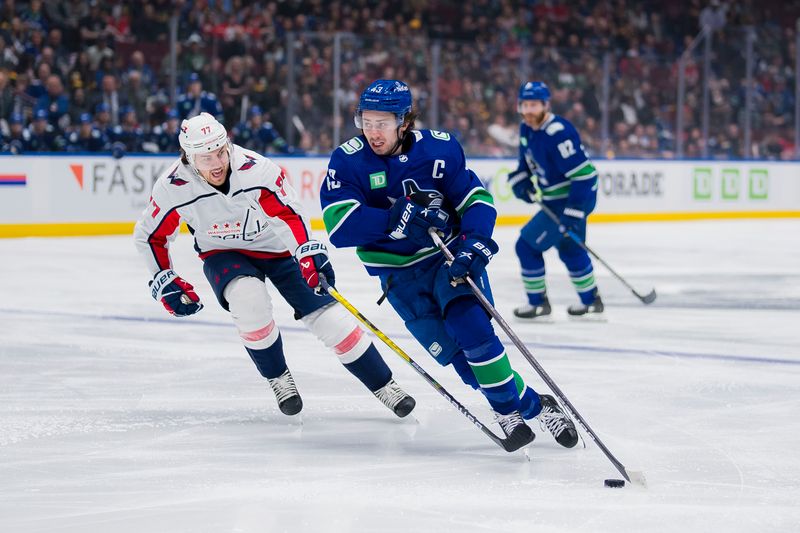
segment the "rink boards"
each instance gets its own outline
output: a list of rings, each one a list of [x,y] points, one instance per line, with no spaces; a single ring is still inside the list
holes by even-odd
[[[0,237],[121,234],[129,233],[148,201],[153,182],[178,161],[172,156],[128,156],[120,159],[84,154],[71,155],[5,156],[0,158]],[[800,217],[800,162],[748,162],[625,160],[595,160],[599,175],[597,208],[591,222],[608,222],[737,218],[767,218]],[[516,167],[516,159],[472,158],[468,162],[493,195],[498,212],[498,224],[520,224],[530,217],[535,208],[514,198],[506,182],[506,175]],[[318,192],[326,173],[327,157],[275,157],[274,161],[283,167],[317,229],[322,229]]]

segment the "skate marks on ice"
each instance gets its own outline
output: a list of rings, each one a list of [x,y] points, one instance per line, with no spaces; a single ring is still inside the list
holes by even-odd
[[[607,225],[592,227],[591,244],[636,285],[654,284],[660,298],[644,307],[598,267],[597,275],[610,320],[603,325],[567,322],[565,308],[576,299],[564,272],[548,261],[548,286],[557,323],[540,328],[512,322],[512,327],[603,440],[626,465],[646,472],[649,490],[606,489],[602,482],[616,473],[590,441],[585,449],[563,450],[533,422],[537,436],[527,458],[499,450],[389,351],[379,347],[400,385],[417,398],[416,419],[399,420],[356,382],[275,298],[290,365],[306,405],[299,418],[280,415],[270,390],[238,343],[234,326],[215,305],[187,239],[179,239],[173,252],[180,274],[194,284],[207,306],[197,318],[173,320],[151,298],[129,238],[39,239],[0,240],[0,255],[26,259],[8,262],[0,284],[0,428],[0,515],[5,528],[16,531],[389,531],[477,531],[534,528],[538,531],[756,531],[792,531],[800,519],[796,506],[799,479],[800,345],[796,325],[798,251],[780,246],[786,235],[800,235],[798,221],[740,223]],[[484,422],[491,422],[480,397],[418,349],[387,305],[376,307],[377,289],[348,251],[331,250],[340,286],[360,309]],[[489,269],[498,309],[506,318],[523,300],[513,249],[516,232],[502,227],[496,236],[502,250]],[[114,276],[115,298],[96,287],[98,265]],[[511,348],[512,362],[536,388],[541,384]],[[59,256],[59,272],[52,269],[52,256]]]

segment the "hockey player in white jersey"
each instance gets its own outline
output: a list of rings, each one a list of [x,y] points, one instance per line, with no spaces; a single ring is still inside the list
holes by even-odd
[[[321,275],[333,286],[335,278],[325,245],[313,239],[308,219],[303,212],[294,190],[281,169],[269,159],[230,142],[224,126],[208,113],[182,121],[179,136],[181,156],[155,183],[150,203],[135,226],[134,236],[136,245],[153,277],[150,286],[152,296],[174,316],[188,316],[202,310],[202,303],[191,285],[174,272],[169,252],[169,243],[178,235],[181,220],[185,221],[194,238],[195,248],[204,264],[204,272],[221,306],[230,313],[243,344],[259,371],[268,380],[283,414],[294,415],[302,410],[302,401],[285,360],[280,332],[275,323],[270,295],[264,280],[268,278],[309,330],[336,354],[345,367],[399,417],[406,416],[415,407],[415,401],[398,386],[378,351],[349,313],[322,289],[319,283]]]

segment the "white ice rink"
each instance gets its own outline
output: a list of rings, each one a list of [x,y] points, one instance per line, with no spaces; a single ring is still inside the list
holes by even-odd
[[[602,480],[620,476],[587,436],[585,449],[564,450],[539,429],[528,460],[522,452],[508,454],[499,449],[384,345],[378,344],[399,383],[418,399],[413,421],[397,419],[354,380],[279,301],[276,321],[282,329],[287,358],[306,404],[300,421],[279,414],[272,393],[241,346],[229,317],[216,304],[185,234],[172,250],[177,272],[194,284],[207,306],[198,316],[175,320],[150,298],[145,270],[129,237],[0,240],[0,531],[5,532],[523,532],[795,532],[800,525],[800,220],[742,221],[593,225],[589,244],[636,287],[658,289],[658,301],[645,307],[602,267],[595,265],[609,318],[607,324],[568,322],[564,308],[577,299],[554,252],[548,252],[549,289],[556,323],[511,325],[622,464],[645,473],[650,488],[604,489]],[[491,419],[486,403],[414,343],[387,303],[377,308],[378,286],[357,263],[351,249],[332,252],[339,290],[488,425]],[[506,318],[524,299],[513,249],[515,229],[498,228],[501,251],[489,268],[498,309]],[[541,380],[501,333],[514,365],[535,388],[545,390]]]

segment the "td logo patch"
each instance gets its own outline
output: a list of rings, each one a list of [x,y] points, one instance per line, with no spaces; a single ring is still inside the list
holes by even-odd
[[[387,186],[386,171],[380,171],[382,172],[373,173],[369,175],[370,181],[370,188],[373,190],[381,188],[385,188]]]

